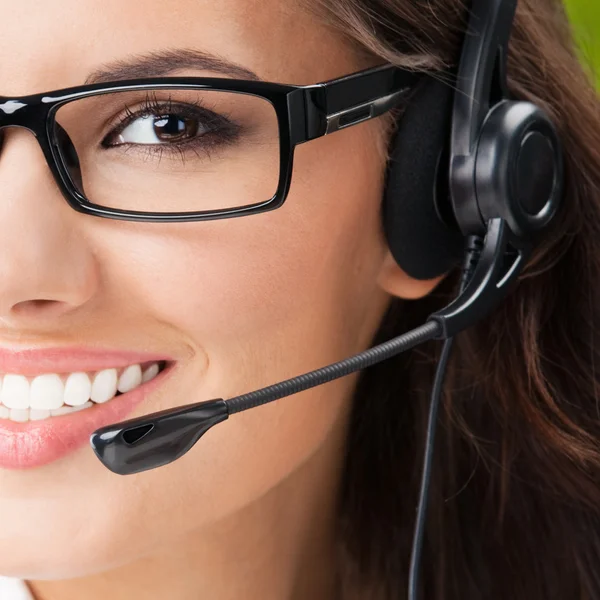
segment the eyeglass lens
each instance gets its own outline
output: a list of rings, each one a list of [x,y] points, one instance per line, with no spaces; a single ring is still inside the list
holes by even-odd
[[[208,211],[246,206],[270,200],[277,190],[280,166],[280,140],[277,116],[273,105],[264,98],[235,92],[182,88],[111,92],[75,100],[61,106],[56,113],[54,131],[63,165],[73,184],[90,203],[107,208],[157,213]]]

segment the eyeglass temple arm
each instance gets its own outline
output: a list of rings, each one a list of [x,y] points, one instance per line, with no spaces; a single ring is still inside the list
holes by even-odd
[[[387,65],[320,84],[303,88],[305,92],[305,105],[307,129],[305,142],[383,114],[398,104],[408,90],[412,89],[422,74],[402,69],[392,65]]]

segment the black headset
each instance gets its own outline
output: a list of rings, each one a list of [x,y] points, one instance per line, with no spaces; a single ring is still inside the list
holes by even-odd
[[[555,129],[546,115],[535,105],[510,99],[506,81],[506,65],[509,41],[517,0],[480,0],[473,3],[456,80],[451,85],[430,76],[425,79],[400,121],[389,168],[384,213],[384,225],[390,249],[399,265],[414,278],[429,279],[448,272],[462,252],[466,235],[486,236],[492,220],[502,219],[505,238],[525,259],[537,234],[546,228],[557,211],[562,193],[563,174],[560,145]]]
[[[409,598],[415,599],[437,409],[445,368],[453,336],[489,313],[503,298],[524,265],[538,239],[558,212],[563,194],[564,181],[562,151],[557,132],[546,114],[532,103],[510,99],[506,77],[508,46],[518,0],[473,0],[455,81],[448,83],[426,74],[402,115],[392,145],[383,204],[383,225],[391,252],[401,268],[416,279],[430,279],[443,274],[455,267],[461,256],[465,257],[460,294],[450,305],[432,315],[421,327],[342,361],[274,385],[227,400],[218,399],[164,411],[99,429],[90,438],[91,447],[104,465],[114,472],[123,475],[147,470],[172,462],[187,452],[209,428],[234,414],[327,382],[372,365],[431,339],[446,339],[433,387],[423,474],[411,562]]]

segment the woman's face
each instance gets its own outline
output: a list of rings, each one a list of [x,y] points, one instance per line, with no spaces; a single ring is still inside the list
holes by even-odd
[[[0,349],[99,347],[113,351],[148,352],[174,361],[169,371],[126,418],[203,400],[231,397],[324,365],[366,348],[393,294],[412,298],[426,293],[432,285],[409,280],[390,260],[379,224],[384,162],[381,122],[374,120],[297,147],[291,191],[282,209],[248,217],[182,224],[139,223],[101,219],[72,211],[58,191],[34,136],[22,129],[5,129],[0,156]],[[233,417],[209,432],[186,456],[168,466],[125,478],[105,470],[85,442],[54,461],[26,468],[0,467],[0,574],[43,579],[81,576],[131,562],[156,544],[166,545],[184,532],[205,527],[249,505],[295,473],[344,425],[355,378],[350,377]],[[275,0],[170,0],[167,7],[156,0],[58,0],[51,2],[0,0],[3,25],[0,40],[0,96],[14,97],[82,84],[92,72],[151,53],[187,49],[209,53],[255,72],[262,80],[311,85],[365,68],[345,44],[294,2]],[[0,419],[0,439],[5,450],[20,434]],[[172,73],[193,76],[225,76],[211,71],[191,68]],[[55,419],[84,419],[84,412]],[[109,402],[125,402],[125,395]]]

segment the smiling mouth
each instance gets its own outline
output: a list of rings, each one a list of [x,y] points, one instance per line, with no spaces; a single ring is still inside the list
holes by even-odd
[[[155,361],[118,368],[109,368],[93,372],[55,373],[45,373],[31,377],[11,373],[0,374],[0,418],[16,422],[39,421],[91,408],[98,404],[105,404],[114,398],[131,391],[150,381],[166,368],[167,361]]]

